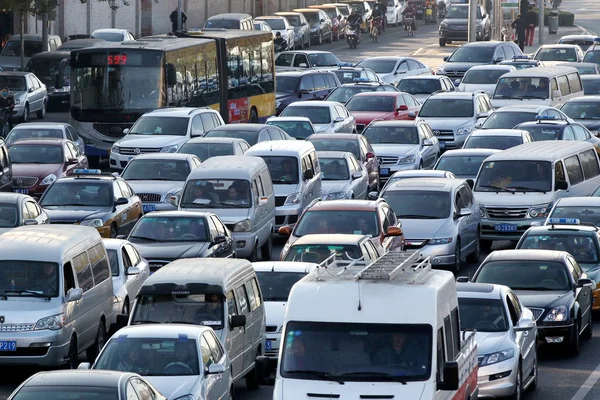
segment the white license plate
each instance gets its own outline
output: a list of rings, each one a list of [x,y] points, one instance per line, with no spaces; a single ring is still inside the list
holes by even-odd
[[[29,192],[29,190],[27,189],[14,189],[14,192],[17,193],[24,194],[28,194]]]
[[[498,224],[494,226],[495,231],[504,232],[517,232],[517,225],[513,224]]]
[[[391,175],[390,174],[390,168],[381,168],[380,171],[380,175],[387,176]]]
[[[143,205],[143,212],[146,213],[156,211],[156,206],[154,205]]]
[[[16,341],[0,341],[0,351],[15,351],[17,350]]]

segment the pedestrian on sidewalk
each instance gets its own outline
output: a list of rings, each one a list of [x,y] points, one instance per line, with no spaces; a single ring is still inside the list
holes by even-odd
[[[533,44],[535,28],[538,26],[538,15],[533,9],[533,5],[529,5],[529,10],[526,15],[527,24],[525,46],[532,46]]]
[[[177,19],[178,11],[176,8],[170,15],[170,20],[172,24],[172,32],[176,32],[179,30],[183,30],[183,26],[184,24],[187,20],[187,15],[181,10],[181,22],[179,28],[178,26]]]
[[[515,41],[518,45],[522,52],[524,49],[526,38],[526,33],[527,23],[525,19],[520,13],[510,26],[516,31],[517,38]]]

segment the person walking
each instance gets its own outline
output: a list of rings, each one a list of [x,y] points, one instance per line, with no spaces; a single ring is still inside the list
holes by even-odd
[[[533,44],[535,28],[538,26],[538,15],[533,9],[534,6],[530,5],[526,17],[527,24],[525,46],[532,46]]]
[[[526,34],[527,23],[525,19],[520,13],[510,26],[516,31],[517,38],[515,41],[518,45],[522,52],[524,49],[526,38],[525,36]]]
[[[183,12],[185,11],[181,10],[181,22],[179,27],[178,28],[177,18],[178,12],[176,8],[170,15],[170,20],[172,24],[172,32],[176,32],[179,30],[183,30],[183,25],[186,23],[187,19],[187,15]]]

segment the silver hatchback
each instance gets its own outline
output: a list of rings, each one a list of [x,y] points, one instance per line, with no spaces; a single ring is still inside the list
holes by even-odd
[[[15,104],[13,111],[12,119],[18,120],[20,122],[27,122],[31,113],[36,113],[37,118],[41,119],[45,118],[48,99],[46,85],[41,82],[33,73],[16,71],[10,72],[0,72],[0,87],[7,87],[14,96]]]

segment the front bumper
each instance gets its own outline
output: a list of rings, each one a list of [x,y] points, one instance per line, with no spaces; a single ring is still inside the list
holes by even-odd
[[[235,252],[235,256],[241,258],[245,258],[250,256],[254,249],[256,243],[258,239],[257,232],[232,232]]]
[[[431,256],[431,262],[434,267],[439,266],[444,266],[453,265],[455,261],[454,247],[455,243],[454,239],[451,243],[445,244],[440,244],[428,245],[426,240],[414,240],[406,239],[406,250],[414,250],[420,252],[423,260],[424,259]],[[425,242],[425,245],[420,243]]]
[[[578,332],[575,332],[575,326],[572,321],[568,321],[568,323],[562,324],[550,324],[538,321],[537,326],[538,334],[540,341],[544,344],[557,344],[561,345],[570,343]]]
[[[478,372],[478,376],[479,398],[499,398],[508,397],[514,394],[517,377],[518,364],[515,364],[516,358],[514,357],[510,359],[496,364],[494,364],[482,367],[480,365]],[[491,379],[499,376],[504,376],[500,379]]]
[[[165,202],[153,203],[147,203],[143,202],[142,205],[144,214],[145,213],[147,213],[155,211],[166,211],[177,210],[177,207],[174,206],[170,203],[166,201]]]
[[[520,219],[509,219],[503,220],[497,219],[483,218],[481,224],[481,239],[486,240],[501,240],[518,241],[524,232],[531,227],[533,222],[537,222],[543,225],[545,221],[545,218],[540,218],[536,219],[532,218]],[[510,230],[505,230],[510,226]]]
[[[0,340],[16,341],[17,351],[0,351],[0,365],[31,365],[47,367],[53,367],[63,365],[67,359],[70,342],[70,337],[64,328],[56,331],[47,330],[14,332],[4,332],[0,333]],[[48,346],[41,346],[45,344]]]
[[[439,37],[448,40],[464,41],[468,41],[468,30],[463,30],[439,29]],[[483,30],[477,30],[476,35],[476,40],[483,40]]]
[[[48,94],[48,100],[49,104],[55,105],[62,104],[64,105],[69,104],[70,100],[70,93],[68,92],[54,92]]]
[[[24,105],[20,104],[21,105],[15,105],[12,112],[12,118],[22,118],[24,114]]]
[[[276,233],[281,226],[288,225],[293,228],[298,220],[299,216],[303,213],[303,209],[301,205],[293,205],[289,206],[284,206],[276,207],[275,216],[275,229]]]

